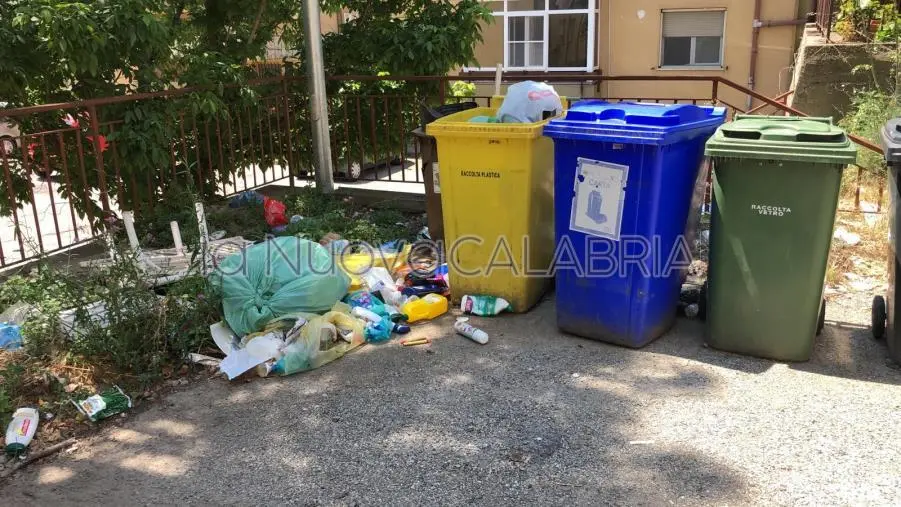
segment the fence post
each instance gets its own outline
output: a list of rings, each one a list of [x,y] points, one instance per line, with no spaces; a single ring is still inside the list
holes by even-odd
[[[443,78],[439,83],[439,93],[440,105],[444,105],[446,101],[447,81],[445,80],[446,76],[442,76]]]
[[[287,161],[289,169],[288,171],[290,188],[295,188],[295,180],[294,171],[295,169],[293,155],[293,144],[291,130],[290,103],[289,98],[288,76],[284,73],[282,76],[282,89],[284,97],[285,117],[285,131],[284,133],[287,137],[287,146],[288,150]]]
[[[96,169],[98,173],[98,178],[100,189],[101,202],[104,213],[104,218],[108,218],[110,211],[108,191],[105,172],[103,155],[99,124],[100,120],[95,104],[88,105],[88,112],[90,120],[92,132],[92,143],[94,148]]]
[[[715,78],[714,78],[712,82],[712,103],[715,107],[717,105],[719,100],[718,97],[719,80]]]
[[[305,16],[307,69],[308,80],[307,87],[310,93],[310,102],[313,144],[317,162],[316,173],[317,186],[320,192],[329,194],[334,192],[333,169],[330,137],[322,43],[320,15],[320,6],[318,0],[305,0],[303,4],[303,11]]]

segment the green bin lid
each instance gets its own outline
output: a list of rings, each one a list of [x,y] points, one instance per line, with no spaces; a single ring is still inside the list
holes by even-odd
[[[842,129],[833,125],[831,118],[761,116],[745,115],[736,115],[734,121],[722,126],[708,142],[706,146],[706,154],[711,157],[787,161],[847,165],[857,162],[857,148]]]

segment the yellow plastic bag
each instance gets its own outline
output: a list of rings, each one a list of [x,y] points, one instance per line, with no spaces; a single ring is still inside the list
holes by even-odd
[[[376,250],[373,254],[367,253],[348,254],[344,255],[339,253],[335,258],[336,263],[352,280],[347,292],[353,292],[365,288],[362,276],[373,267],[384,267],[393,275],[399,269],[405,265],[412,249],[412,245],[407,245],[400,252],[392,253],[387,253]]]
[[[287,345],[282,351],[282,355],[271,367],[268,373],[283,376],[316,369],[337,359],[365,343],[364,323],[351,315],[337,311],[330,311],[321,316],[311,316],[295,336],[287,335]]]

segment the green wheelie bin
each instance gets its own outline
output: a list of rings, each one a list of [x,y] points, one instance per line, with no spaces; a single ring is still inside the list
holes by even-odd
[[[706,341],[712,348],[784,361],[805,361],[809,359],[815,337],[822,329],[825,315],[824,282],[843,169],[857,160],[857,149],[843,130],[833,125],[830,118],[771,117],[738,115],[733,122],[725,125],[707,142],[706,152],[713,162],[713,200],[708,277]]]

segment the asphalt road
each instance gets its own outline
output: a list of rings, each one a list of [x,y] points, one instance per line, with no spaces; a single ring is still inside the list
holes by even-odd
[[[129,416],[69,453],[34,466],[10,479],[0,493],[4,505],[129,504],[478,505],[851,504],[894,504],[901,495],[899,428],[901,424],[901,372],[887,364],[884,345],[872,342],[863,324],[869,319],[866,296],[830,306],[827,328],[810,363],[788,365],[733,355],[704,348],[700,323],[683,320],[665,337],[643,350],[635,351],[558,334],[551,301],[526,315],[474,320],[492,336],[485,347],[451,334],[451,317],[418,327],[415,332],[437,338],[431,347],[403,348],[395,344],[367,347],[317,371],[282,379],[257,379],[246,384],[207,379],[173,394],[143,413]]]

